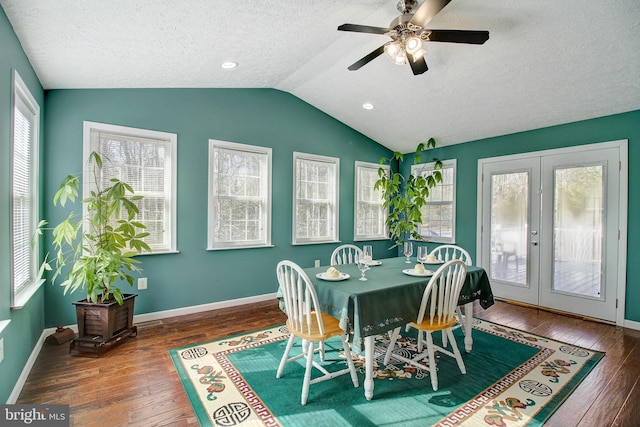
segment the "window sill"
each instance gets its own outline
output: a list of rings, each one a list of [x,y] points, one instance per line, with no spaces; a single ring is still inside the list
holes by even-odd
[[[390,240],[389,237],[383,236],[369,236],[371,237],[365,236],[357,236],[359,237],[354,237],[354,242],[357,241],[375,241]]]
[[[139,254],[137,254],[133,257],[142,256],[151,256],[155,255],[172,254],[177,254],[181,252],[178,250],[157,250],[159,251],[147,252],[143,252]]]
[[[11,321],[12,320],[1,320],[0,323],[0,335],[1,335],[5,328],[8,326]]]
[[[11,309],[13,310],[18,309],[22,309],[29,301],[34,294],[39,290],[41,286],[45,281],[44,279],[41,279],[29,286],[15,298],[12,302]]]
[[[268,245],[261,245],[243,246],[239,246],[217,247],[207,247],[206,250],[209,251],[232,250],[241,249],[252,249],[267,248],[271,248],[276,246],[271,244],[270,244]]]

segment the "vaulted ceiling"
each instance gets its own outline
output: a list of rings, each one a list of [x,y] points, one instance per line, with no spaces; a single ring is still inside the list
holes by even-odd
[[[636,0],[453,0],[428,23],[431,29],[489,30],[490,38],[484,45],[425,42],[428,71],[415,77],[408,65],[395,65],[383,54],[355,72],[346,68],[390,40],[388,36],[336,31],[342,23],[387,27],[398,14],[395,0],[257,0],[251,1],[177,0],[0,0],[2,5],[45,89],[87,88],[274,88],[289,92],[389,148],[405,152],[413,151],[416,144],[434,136],[440,146],[640,109],[640,2]],[[231,70],[220,68],[223,61],[236,61],[239,67]],[[372,111],[361,108],[366,101],[374,105]]]

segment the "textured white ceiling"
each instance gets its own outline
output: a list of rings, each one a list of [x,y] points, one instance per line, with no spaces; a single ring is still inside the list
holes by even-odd
[[[488,30],[491,38],[482,46],[444,43],[426,43],[428,72],[414,77],[408,65],[396,66],[383,55],[357,71],[347,71],[348,66],[388,41],[386,36],[337,31],[338,24],[349,23],[386,27],[398,14],[395,0],[255,0],[251,1],[177,0],[0,0],[2,5],[45,89],[76,88],[200,87],[205,88],[276,88],[293,94],[389,148],[405,152],[413,151],[418,143],[434,137],[441,146],[633,110],[640,109],[640,2],[636,0],[453,0],[430,22],[429,28]],[[222,70],[220,63],[230,59],[240,63],[236,70]],[[365,101],[375,104],[375,110],[367,111],[360,107]]]

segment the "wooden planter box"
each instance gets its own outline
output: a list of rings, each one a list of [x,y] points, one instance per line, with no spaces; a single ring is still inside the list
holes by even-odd
[[[137,327],[133,325],[134,302],[137,294],[125,294],[121,306],[117,302],[103,303],[92,303],[85,300],[75,302],[78,328],[78,337],[72,340],[70,346],[70,354],[78,356],[91,356],[96,357],[120,342],[124,338],[137,335]]]

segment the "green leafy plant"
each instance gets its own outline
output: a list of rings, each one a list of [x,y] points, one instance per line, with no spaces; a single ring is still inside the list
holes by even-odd
[[[84,218],[77,218],[73,211],[66,219],[53,228],[53,246],[56,255],[50,260],[46,257],[41,269],[41,275],[44,270],[53,271],[51,280],[54,285],[60,276],[65,278],[60,284],[64,289],[64,294],[72,293],[81,288],[86,290],[87,300],[93,303],[103,303],[114,299],[121,305],[123,301],[123,294],[118,285],[120,281],[127,281],[131,287],[135,284],[131,273],[141,273],[140,262],[134,256],[151,249],[142,239],[150,234],[144,231],[145,225],[135,220],[138,210],[136,203],[144,197],[135,194],[133,188],[127,183],[115,178],[111,179],[108,187],[102,189],[98,176],[103,164],[99,153],[93,152],[89,155],[88,166],[93,175],[96,185],[88,197],[82,200],[85,210]],[[73,202],[78,198],[80,181],[78,175],[68,175],[62,182],[53,199],[54,207],[58,202],[63,208],[68,201]],[[45,226],[47,222],[41,222],[40,226]]]
[[[396,247],[411,239],[418,240],[423,240],[419,232],[419,228],[422,221],[422,214],[421,209],[425,204],[431,190],[437,183],[442,181],[441,169],[443,164],[436,160],[433,172],[425,176],[421,172],[415,175],[410,173],[406,179],[399,171],[388,174],[384,167],[379,168],[377,181],[374,188],[381,191],[385,207],[389,209],[389,213],[386,222],[389,232],[389,236],[395,243],[391,248]],[[430,138],[426,144],[421,143],[417,146],[413,164],[421,164],[422,156],[427,154],[428,150],[436,147],[436,139]],[[390,164],[394,161],[398,161],[398,168],[400,168],[400,163],[404,161],[404,154],[395,151],[390,158],[382,157],[379,164]]]

